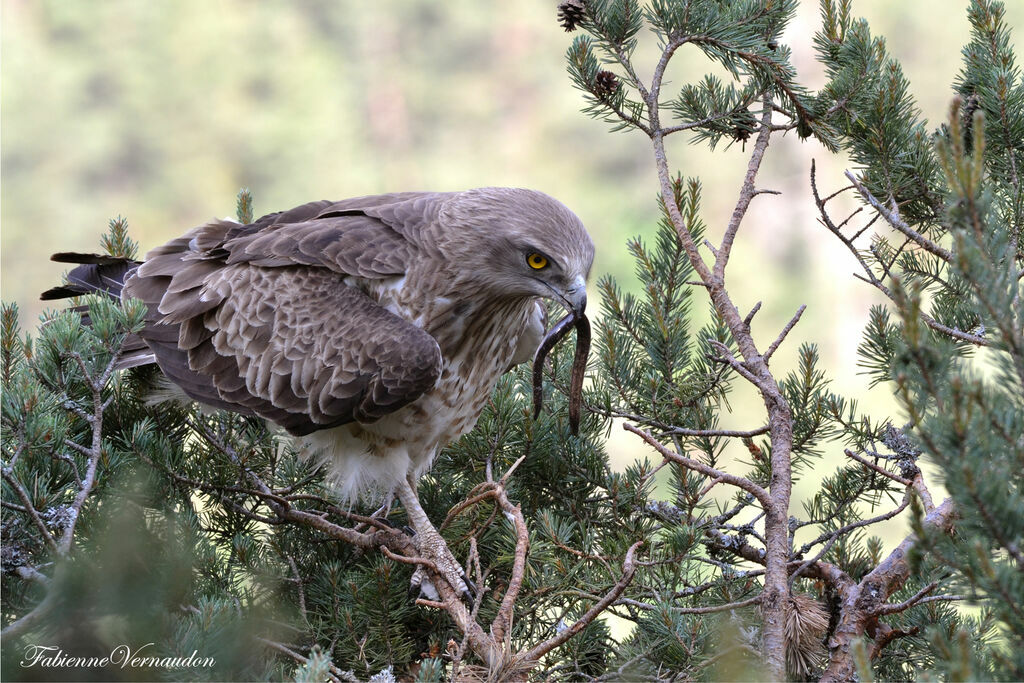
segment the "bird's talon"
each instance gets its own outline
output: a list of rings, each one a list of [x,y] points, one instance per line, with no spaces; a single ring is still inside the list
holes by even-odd
[[[448,583],[455,592],[461,598],[472,604],[476,593],[476,587],[466,575],[464,569],[455,559],[439,534],[424,533],[412,536],[421,556],[431,562],[442,580]],[[416,568],[410,582],[410,593],[415,597],[424,597],[435,601],[440,599],[435,583],[433,572],[429,572],[423,564]]]
[[[477,587],[469,577],[463,574],[462,579],[467,589],[463,592],[463,597],[468,603],[473,604],[478,594],[478,590]]]

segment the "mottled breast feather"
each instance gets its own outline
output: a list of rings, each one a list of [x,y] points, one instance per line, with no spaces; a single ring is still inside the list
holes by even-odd
[[[315,202],[244,225],[217,220],[153,250],[125,286],[125,295],[140,298],[149,306],[149,323],[141,335],[153,350],[162,371],[191,397],[207,404],[268,418],[297,436],[355,421],[372,422],[416,400],[436,383],[442,363],[437,341],[421,328],[383,308],[361,291],[345,283],[346,277],[381,279],[401,277],[419,250],[420,234],[434,219],[445,194],[405,193],[334,202]]]

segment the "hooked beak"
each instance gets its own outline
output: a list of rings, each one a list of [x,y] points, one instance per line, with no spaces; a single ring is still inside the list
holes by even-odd
[[[568,312],[572,314],[577,318],[583,316],[587,304],[586,282],[582,276],[578,276],[566,289],[559,298],[566,307]]]

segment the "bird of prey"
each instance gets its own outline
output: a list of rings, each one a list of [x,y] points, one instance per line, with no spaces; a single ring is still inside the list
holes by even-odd
[[[56,254],[54,260],[84,264],[69,272],[67,285],[47,291],[42,298],[53,299],[95,291],[140,299],[149,307],[145,327],[123,357],[122,366],[156,363],[170,384],[191,399],[213,407],[262,417],[284,428],[321,460],[344,501],[394,491],[406,510],[421,552],[439,566],[455,590],[465,592],[461,569],[444,546],[415,496],[415,485],[442,447],[473,428],[501,374],[535,356],[535,402],[539,411],[539,378],[544,355],[574,325],[577,329],[577,354],[572,385],[578,395],[589,341],[585,288],[595,246],[577,215],[548,195],[530,190],[492,187],[445,193],[411,192],[308,203],[243,225],[226,219],[207,223],[149,252],[142,263],[100,255]],[[545,298],[560,302],[569,313],[544,340]],[[578,422],[578,396],[572,421]]]

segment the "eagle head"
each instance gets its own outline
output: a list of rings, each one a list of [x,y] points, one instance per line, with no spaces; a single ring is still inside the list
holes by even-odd
[[[447,258],[458,265],[458,279],[481,294],[498,298],[543,297],[556,300],[575,316],[582,316],[586,305],[586,282],[594,258],[594,244],[579,218],[562,203],[543,193],[527,189],[489,187],[458,193],[441,208],[441,222],[448,227],[447,239],[438,245]]]

